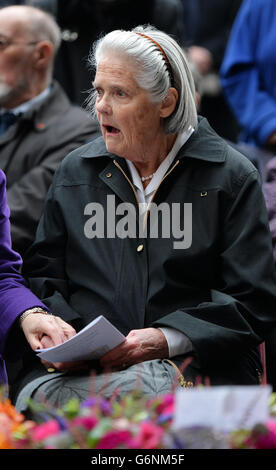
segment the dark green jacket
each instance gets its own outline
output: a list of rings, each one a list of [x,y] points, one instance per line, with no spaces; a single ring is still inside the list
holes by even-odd
[[[125,160],[108,153],[103,138],[98,139],[76,150],[63,160],[56,174],[46,202],[44,214],[40,222],[35,243],[25,264],[25,274],[29,276],[31,288],[53,312],[80,329],[98,315],[103,314],[126,335],[130,330],[152,326],[170,326],[179,330],[190,338],[195,349],[194,360],[186,372],[192,375],[202,374],[210,377],[212,383],[255,383],[260,366],[255,350],[276,320],[276,278],[266,211],[257,170],[246,158],[230,147],[214,133],[206,120],[200,118],[198,129],[181,149],[155,194],[154,201],[157,205],[164,203],[192,203],[192,244],[184,249],[174,249],[174,239],[162,237],[107,238],[106,231],[111,229],[111,212],[107,215],[108,221],[104,228],[103,238],[89,238],[85,235],[90,220],[92,230],[96,223],[95,213],[89,212],[90,202],[102,205],[106,216],[107,195],[114,197],[116,207],[124,201],[138,207]],[[175,362],[180,363],[185,357],[177,357]],[[182,223],[186,222],[181,208]],[[116,223],[126,214],[117,216]]]

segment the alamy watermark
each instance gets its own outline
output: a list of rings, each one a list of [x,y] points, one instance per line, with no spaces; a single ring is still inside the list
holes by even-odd
[[[125,202],[115,205],[115,195],[107,195],[105,207],[101,203],[94,202],[88,203],[84,209],[84,215],[89,216],[84,225],[84,233],[86,237],[90,239],[97,238],[138,238],[173,238],[173,249],[187,249],[191,247],[192,241],[192,203],[170,203],[164,202],[158,205],[154,203],[150,204],[148,211],[145,211],[142,203],[139,208],[139,214],[137,214],[137,207],[130,203]]]

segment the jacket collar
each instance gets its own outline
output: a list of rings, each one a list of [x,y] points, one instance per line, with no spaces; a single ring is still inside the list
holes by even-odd
[[[58,119],[60,119],[61,115],[66,113],[70,105],[70,103],[65,93],[57,81],[53,80],[51,90],[48,96],[41,102],[36,105],[30,110],[23,114],[23,118],[32,122],[37,132],[43,132]]]
[[[39,133],[46,131],[50,125],[52,125],[58,119],[60,119],[61,115],[66,113],[70,105],[70,103],[66,95],[60,86],[57,81],[53,80],[52,88],[49,94],[43,101],[36,104],[29,110],[22,114],[22,115],[15,124],[5,133],[1,137],[0,145],[5,144],[15,138],[19,129],[23,126],[27,125],[32,127]]]
[[[210,126],[206,118],[199,117],[197,129],[179,151],[176,157],[177,159],[188,158],[201,160],[218,163],[224,162],[226,158],[227,146],[226,142],[216,134],[214,130]],[[99,137],[92,142],[83,146],[80,156],[83,158],[94,158],[106,156],[121,161],[125,159],[108,152],[104,141],[103,137]]]
[[[177,156],[178,159],[187,158],[199,159],[200,160],[217,163],[221,163],[225,161],[227,152],[227,145],[225,141],[220,137],[216,133],[211,127],[208,122],[206,118],[199,116],[197,129],[183,146],[180,150]]]

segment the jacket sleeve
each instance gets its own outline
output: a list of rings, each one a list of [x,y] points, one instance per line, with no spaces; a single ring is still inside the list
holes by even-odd
[[[235,20],[220,72],[221,82],[224,93],[236,117],[244,130],[245,135],[252,136],[258,146],[264,146],[267,139],[276,129],[276,102],[267,89],[262,88],[262,79],[258,65],[258,49],[260,45],[256,41],[266,41],[265,35],[260,26],[260,18],[262,18],[264,6],[262,2],[257,2],[254,0],[246,0],[243,4]]]
[[[238,360],[242,351],[255,347],[266,337],[276,321],[276,276],[272,253],[271,237],[269,231],[265,206],[257,171],[253,170],[246,179],[240,179],[235,190],[235,194],[221,212],[221,223],[220,227],[221,235],[217,281],[210,293],[210,301],[202,303],[194,307],[180,309],[165,316],[155,322],[155,326],[168,326],[177,328],[189,337],[192,342],[201,365],[207,368],[211,364],[215,365],[226,360]]]
[[[47,192],[52,181],[54,172],[64,157],[70,152],[97,135],[98,131],[96,124],[91,120],[87,118],[87,122],[81,114],[77,123],[77,117],[69,119],[62,126],[59,124],[56,129],[49,129],[49,134],[46,130],[44,136],[41,132],[41,145],[45,147],[46,151],[38,162],[16,182],[8,188],[7,194],[9,207],[11,212],[11,235],[14,248],[24,257],[25,252],[34,240],[37,225],[41,216]]]

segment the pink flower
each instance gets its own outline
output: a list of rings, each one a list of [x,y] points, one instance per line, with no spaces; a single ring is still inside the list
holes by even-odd
[[[142,449],[152,449],[159,448],[160,444],[161,438],[164,432],[164,430],[153,423],[147,421],[140,423],[139,431],[137,435],[131,442],[131,448]]]
[[[35,442],[36,441],[41,441],[47,438],[48,437],[59,433],[60,429],[58,422],[54,420],[51,420],[46,422],[35,427],[32,431],[32,436]]]
[[[259,449],[276,449],[276,421],[274,420],[269,420],[263,425],[256,425],[252,433],[252,438],[249,440],[253,439],[254,444],[254,448]]]
[[[82,417],[76,417],[71,423],[71,427],[75,427],[75,426],[79,427],[83,427],[88,430],[90,430],[94,428],[98,423],[98,419],[96,417],[92,416],[84,416]]]
[[[172,415],[174,411],[174,396],[171,394],[167,394],[169,395],[164,395],[162,398],[162,402],[157,406],[157,410],[158,414]]]
[[[132,437],[130,432],[126,430],[122,430],[124,431],[110,431],[103,436],[100,440],[96,448],[101,449],[113,449],[125,444],[130,441]]]

